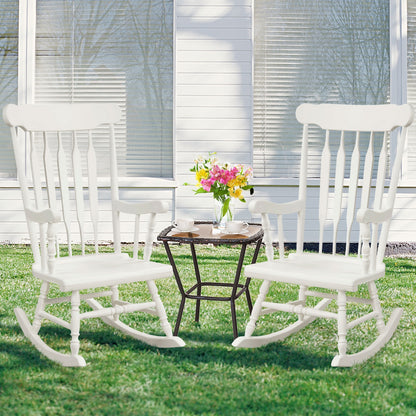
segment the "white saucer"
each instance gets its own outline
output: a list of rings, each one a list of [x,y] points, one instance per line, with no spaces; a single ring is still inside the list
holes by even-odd
[[[172,231],[180,233],[188,233],[193,232],[198,230],[198,227],[195,227],[189,230],[181,230],[175,227],[171,229],[173,230]]]
[[[250,231],[248,229],[235,233],[227,232],[225,229],[224,234],[229,235],[233,235],[246,234]]]

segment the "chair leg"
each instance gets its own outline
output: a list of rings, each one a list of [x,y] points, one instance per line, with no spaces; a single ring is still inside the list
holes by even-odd
[[[111,298],[112,306],[114,307],[117,303],[119,300],[119,292],[117,284],[116,286],[111,286]],[[118,313],[114,313],[113,318],[115,321],[119,320],[119,315]]]
[[[347,347],[347,341],[346,337],[347,333],[347,327],[346,304],[346,293],[343,291],[338,291],[337,303],[338,305],[338,319],[337,317],[338,325],[338,346],[339,354],[341,357],[346,355]]]
[[[247,348],[255,348],[263,346],[276,341],[282,340],[304,328],[316,319],[316,316],[305,316],[302,313],[303,319],[299,319],[294,323],[276,332],[270,333],[266,335],[254,336],[251,335],[253,332],[258,318],[262,312],[262,307],[270,285],[270,281],[264,281],[260,289],[260,293],[253,308],[253,311],[249,323],[246,328],[246,332],[244,336],[236,338],[232,344],[234,347]],[[323,311],[328,306],[332,299],[323,298],[314,308],[317,311]],[[271,313],[272,310],[269,311],[265,310],[264,313]],[[277,307],[274,311],[278,311]]]
[[[73,356],[77,356],[79,352],[80,346],[79,338],[80,330],[80,312],[79,308],[80,304],[80,295],[79,291],[73,291],[71,295],[71,340],[70,344],[71,352]]]
[[[346,334],[347,331],[345,299],[345,293],[341,292],[338,293],[338,344],[339,354],[335,356],[331,363],[332,367],[350,367],[356,364],[361,363],[374,356],[392,337],[399,323],[403,311],[401,308],[397,308],[393,311],[386,325],[384,322],[383,316],[375,284],[372,282],[368,285],[373,308],[376,313],[377,328],[379,332],[378,337],[366,348],[354,354],[346,354],[347,347]]]
[[[167,337],[172,337],[173,335],[171,326],[168,321],[165,309],[163,304],[158,293],[157,287],[154,281],[148,281],[147,284],[150,293],[153,301],[155,302],[155,307],[161,323],[161,326]]]
[[[301,285],[299,289],[299,294],[298,298],[299,302],[302,306],[305,306],[306,298],[306,292],[308,288],[307,286]],[[299,321],[302,321],[304,318],[304,314],[299,313],[298,316]]]
[[[251,313],[250,318],[245,330],[245,335],[241,337],[235,338],[232,344],[235,347],[244,347],[247,342],[251,337],[255,329],[257,321],[261,313],[262,309],[262,305],[269,290],[271,281],[264,280],[260,288],[259,294],[254,305]]]
[[[260,315],[262,309],[262,305],[269,290],[271,281],[264,281],[260,288],[259,295],[256,301],[251,314],[250,319],[245,331],[245,337],[251,336],[255,329],[257,321]]]
[[[50,285],[46,282],[42,282],[41,291],[35,313],[35,318],[32,325],[30,323],[24,311],[20,308],[15,308],[15,314],[24,334],[41,353],[51,360],[56,362],[64,366],[73,367],[79,367],[87,365],[82,356],[78,355],[80,344],[78,339],[80,326],[80,317],[79,311],[80,299],[79,292],[73,292],[71,299],[71,322],[70,326],[71,330],[71,341],[70,346],[71,350],[71,354],[63,354],[58,352],[51,348],[42,340],[38,334],[41,322],[41,315],[45,308],[45,303]]]
[[[43,281],[40,290],[40,294],[38,300],[32,325],[33,332],[38,335],[41,325],[41,321],[42,319],[40,315],[45,309],[45,304],[49,291],[50,285],[47,281]]]
[[[374,281],[368,283],[368,288],[372,305],[373,309],[376,313],[377,315],[376,322],[377,328],[380,334],[384,332],[386,327],[385,324],[382,311],[381,305],[378,296],[376,285]]]
[[[100,317],[105,323],[123,332],[128,335],[149,345],[161,348],[170,348],[181,347],[185,345],[184,341],[179,337],[173,335],[171,327],[167,319],[167,316],[162,302],[158,293],[157,287],[154,281],[148,281],[147,284],[149,291],[152,297],[153,302],[149,302],[150,306],[142,309],[143,312],[146,312],[159,317],[162,328],[166,335],[167,336],[157,336],[139,331],[133,328],[119,320],[116,320],[112,317],[104,315]],[[96,311],[104,310],[103,306],[95,299],[87,299],[86,301],[88,305]],[[156,311],[152,309],[154,305]],[[132,306],[141,306],[139,304]]]

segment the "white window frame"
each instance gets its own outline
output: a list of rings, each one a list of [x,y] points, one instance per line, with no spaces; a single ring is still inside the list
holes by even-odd
[[[36,27],[36,0],[19,0],[19,39],[18,62],[18,104],[29,104],[33,103],[34,90]],[[177,188],[176,173],[176,152],[175,121],[176,93],[175,95],[176,73],[175,67],[176,45],[176,3],[174,0],[173,5],[173,96],[173,158],[172,162],[173,166],[173,178],[167,178],[141,177],[140,178],[130,177],[123,177],[119,179],[119,187],[146,188]],[[109,178],[101,178],[99,186],[109,186],[110,182]],[[17,180],[11,180],[3,184],[6,186],[16,187]]]
[[[407,103],[407,0],[390,0],[390,102],[393,104],[400,104]],[[298,186],[298,178],[260,177],[254,177],[251,181],[252,184],[258,186]],[[407,177],[407,155],[405,151],[403,158],[401,177],[399,183],[399,187],[416,187],[416,180],[410,181]],[[252,60],[252,84],[254,90],[254,43],[253,41]],[[392,134],[391,140],[392,146],[392,157],[394,157],[395,144],[397,135]],[[311,186],[319,186],[319,180],[311,178],[309,178],[307,183]],[[252,139],[254,142],[253,129],[253,119],[251,120]],[[254,25],[253,23],[252,34],[252,38],[254,41]],[[253,0],[252,5],[253,11],[255,6],[255,0]],[[253,164],[253,145],[252,147],[252,166]]]

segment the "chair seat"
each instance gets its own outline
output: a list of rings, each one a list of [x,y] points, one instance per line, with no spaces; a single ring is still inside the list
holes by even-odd
[[[364,274],[362,268],[362,261],[358,258],[339,255],[308,253],[297,254],[292,252],[288,257],[283,260],[277,260],[249,265],[245,267],[245,273],[246,277],[269,280],[330,289],[337,290],[356,291],[360,284],[376,280],[384,275],[384,264],[375,271]]]
[[[171,266],[150,261],[134,260],[125,253],[121,254],[110,253],[112,254],[99,254],[56,258],[54,274],[43,273],[38,269],[34,267],[33,270],[34,276],[42,280],[58,284],[62,291],[80,290],[85,289],[108,286],[139,281],[145,281],[150,280],[149,277],[153,280],[172,277],[173,273]]]

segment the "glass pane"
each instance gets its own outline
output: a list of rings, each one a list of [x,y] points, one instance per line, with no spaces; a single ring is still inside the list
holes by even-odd
[[[389,95],[389,0],[318,0],[313,2],[305,0],[256,0],[254,4],[255,27],[254,50],[254,172],[256,177],[296,177],[299,170],[299,154],[302,130],[295,117],[295,109],[303,102],[326,102],[356,104],[366,104],[387,103]],[[320,162],[316,159],[311,161],[318,171]],[[322,143],[322,138],[316,135],[316,147]]]
[[[18,0],[11,1],[3,0],[0,4],[0,101],[3,106],[9,103],[17,104],[18,44],[18,23],[19,9]],[[0,154],[0,178],[16,178],[16,171],[9,128],[2,122],[0,125],[0,146],[2,150]]]
[[[117,132],[119,153],[119,172],[121,176],[173,177],[173,1],[133,0],[102,1],[86,0],[37,0],[36,88],[36,102],[116,102],[123,108],[124,119]]]
[[[408,0],[408,8],[407,12],[408,16],[408,23],[407,33],[408,37],[407,48],[407,101],[415,106],[416,104],[416,0]],[[406,173],[409,179],[416,179],[416,127],[414,122],[409,128],[408,133],[407,164],[407,168]]]

